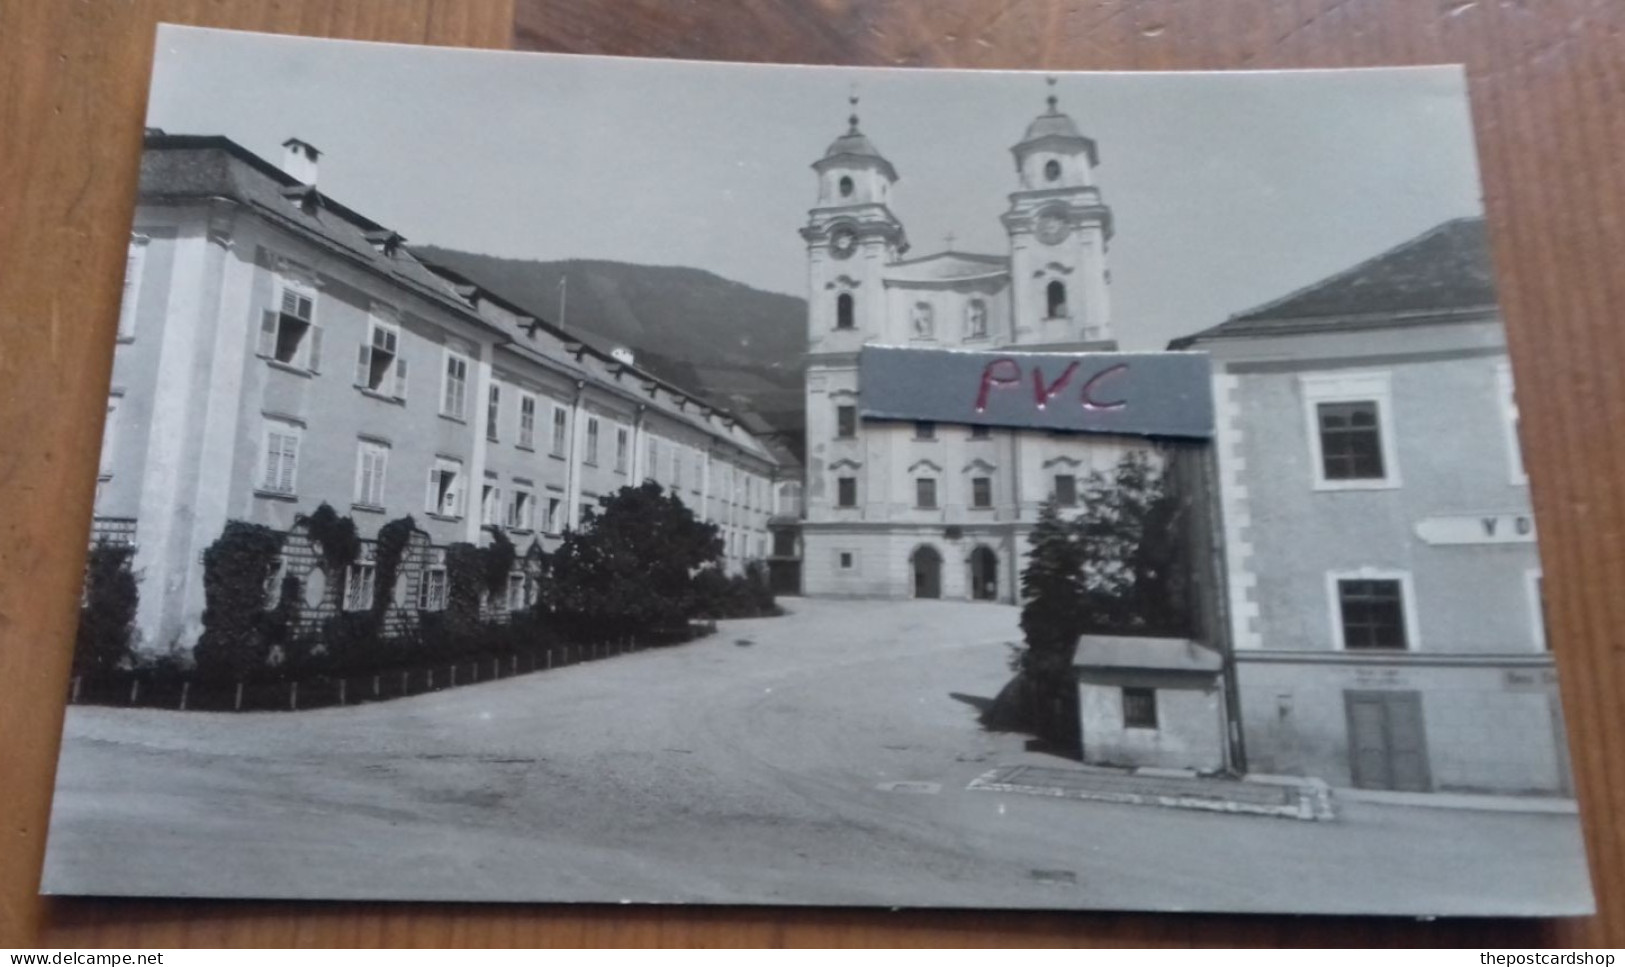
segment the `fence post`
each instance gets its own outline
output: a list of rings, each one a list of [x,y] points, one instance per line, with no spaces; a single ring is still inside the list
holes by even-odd
[[[128,704],[133,706],[137,702],[139,695],[139,690],[140,682],[139,678],[133,678],[132,681]]]
[[[432,691],[434,688],[434,678],[432,668],[426,669],[426,691]]]
[[[401,693],[403,697],[409,694],[409,670],[403,670],[401,674]]]
[[[297,710],[297,703],[298,681],[290,682],[290,696],[289,700],[290,710]]]
[[[510,675],[517,675],[519,666],[519,656],[517,652],[511,656]]]
[[[240,711],[242,706],[243,690],[243,683],[240,681],[236,683],[234,701],[234,711]]]
[[[338,704],[342,706],[346,704],[346,693],[347,679],[341,678],[339,682]]]
[[[448,687],[456,687],[457,681],[456,666],[454,662],[449,668],[449,683]]]
[[[77,703],[80,695],[82,676],[75,675],[72,680],[70,699],[70,703]]]
[[[188,680],[183,682],[178,708],[181,710],[186,710],[189,691],[190,681]]]
[[[381,676],[375,674],[373,681],[373,697],[377,699],[380,695],[380,680]]]

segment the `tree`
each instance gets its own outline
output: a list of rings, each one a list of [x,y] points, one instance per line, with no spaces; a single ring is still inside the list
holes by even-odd
[[[1093,472],[1080,495],[1081,508],[1071,520],[1064,519],[1054,500],[1046,501],[1028,540],[1031,549],[1021,579],[1024,604],[1020,621],[1024,640],[1012,664],[1016,674],[984,714],[984,723],[992,728],[1031,732],[1061,746],[1075,748],[1079,740],[1073,667],[1079,638],[1085,634],[1181,634],[1189,631],[1188,556],[1183,507],[1161,470],[1144,451],[1125,454],[1109,475]]]
[[[600,499],[600,511],[589,515],[581,528],[568,532],[551,558],[548,606],[561,621],[579,633],[616,636],[668,629],[685,624],[701,606],[694,579],[700,569],[719,560],[724,549],[718,526],[700,521],[680,499],[652,481],[637,487],[627,487]]]
[[[84,588],[73,663],[75,674],[108,672],[127,664],[132,657],[131,645],[132,631],[138,603],[137,580],[130,565],[135,548],[99,540],[90,550],[86,565]]]

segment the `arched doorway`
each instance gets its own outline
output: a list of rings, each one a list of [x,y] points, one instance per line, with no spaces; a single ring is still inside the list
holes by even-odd
[[[976,600],[996,600],[998,596],[998,559],[996,553],[990,548],[984,545],[979,545],[972,550],[969,563],[971,597]]]
[[[928,546],[919,546],[911,556],[914,598],[936,599],[941,597],[942,556],[935,548]]]

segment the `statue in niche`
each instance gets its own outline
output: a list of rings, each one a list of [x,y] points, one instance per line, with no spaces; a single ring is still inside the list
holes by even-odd
[[[912,332],[914,338],[930,339],[934,337],[934,315],[932,306],[927,303],[921,302],[914,305],[912,315]]]
[[[986,305],[981,299],[973,300],[967,305],[966,316],[966,327],[965,336],[969,339],[985,338],[987,334],[987,312]]]

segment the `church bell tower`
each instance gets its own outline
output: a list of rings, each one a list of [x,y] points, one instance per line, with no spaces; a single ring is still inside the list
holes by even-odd
[[[885,306],[883,270],[909,248],[902,223],[890,209],[890,194],[899,174],[859,129],[854,95],[848,130],[831,143],[823,156],[811,166],[818,176],[817,200],[801,233],[809,248],[809,353],[855,352],[867,334],[877,333]]]
[[[1103,202],[1093,174],[1100,158],[1094,140],[1081,134],[1071,117],[1059,111],[1052,77],[1046,112],[1035,118],[1013,151],[1019,184],[1002,219],[1010,239],[1011,285],[1016,342],[1028,344],[1083,344],[1102,349],[1115,348],[1108,293],[1107,247],[1112,233],[1111,211]]]

